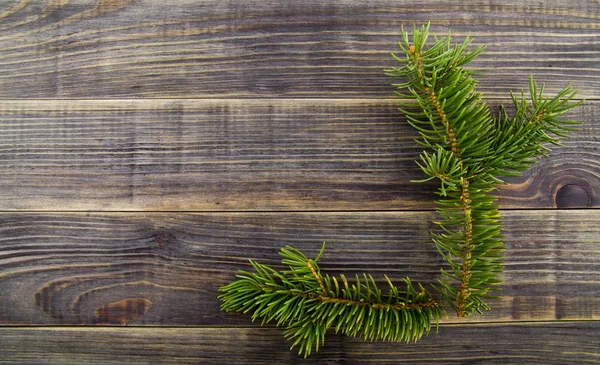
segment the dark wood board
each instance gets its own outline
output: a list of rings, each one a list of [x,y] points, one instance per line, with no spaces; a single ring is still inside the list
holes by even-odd
[[[396,66],[389,53],[396,52],[400,25],[409,27],[431,21],[434,34],[444,35],[450,29],[460,40],[469,33],[475,38],[475,45],[485,44],[489,49],[472,65],[487,74],[481,78],[480,88],[489,96],[506,97],[509,90],[526,86],[529,75],[548,83],[548,90],[556,91],[571,81],[587,99],[599,99],[600,4],[595,0],[511,1],[423,1],[393,0],[355,1],[238,0],[226,1],[100,0],[56,1],[32,0],[1,3],[0,11],[0,98],[112,98],[116,97],[255,98],[287,97],[298,98],[391,98],[390,80],[381,70]]]
[[[600,214],[600,160],[598,156],[600,92],[600,3],[596,0],[422,0],[319,1],[315,0],[0,0],[0,364],[583,364],[600,363]],[[430,240],[436,184],[411,183],[422,176],[414,162],[421,150],[411,139],[416,135],[396,109],[393,82],[382,70],[396,66],[389,53],[396,51],[400,28],[431,21],[433,34],[444,35],[450,29],[458,42],[470,33],[487,50],[469,66],[481,70],[477,87],[494,112],[509,101],[509,92],[526,88],[529,76],[545,83],[549,95],[572,83],[586,103],[568,115],[586,124],[526,174],[499,189],[507,251],[499,298],[488,301],[493,311],[461,320],[451,316],[443,320],[439,332],[415,344],[373,343],[331,334],[324,350],[305,361],[289,351],[281,329],[250,322],[249,316],[219,311],[218,288],[234,279],[235,270],[249,268],[248,258],[280,267],[278,249],[289,243],[314,256],[324,240],[328,244],[321,268],[333,274],[371,272],[382,285],[385,273],[398,284],[405,275],[426,285],[437,280],[442,260]]]
[[[250,325],[250,317],[234,313],[224,313],[219,310],[218,288],[234,279],[234,273],[240,269],[250,270],[249,258],[281,268],[279,250],[288,243],[315,257],[323,241],[328,242],[321,268],[333,274],[345,273],[349,277],[365,272],[371,273],[383,284],[385,274],[397,283],[406,275],[426,285],[438,279],[442,260],[428,237],[435,214],[428,212],[343,212],[339,213],[219,213],[185,214],[115,213],[103,214],[61,213],[4,213],[0,215],[1,244],[0,249],[0,323],[36,325],[62,324],[175,325]],[[471,318],[476,321],[573,320],[599,320],[600,315],[600,216],[591,210],[507,211],[503,213],[506,242],[506,262],[498,299],[489,299],[492,311]],[[445,322],[457,322],[451,315]]]
[[[305,210],[413,210],[433,209],[437,184],[419,184],[410,181],[424,176],[414,162],[422,150],[413,140],[417,133],[407,124],[393,100],[302,100],[288,99],[266,100],[161,100],[50,101],[0,101],[0,210],[220,211]],[[589,101],[565,116],[586,123],[562,147],[556,148],[522,177],[509,179],[511,185],[502,187],[498,194],[503,208],[600,207],[600,167],[598,156],[600,128],[600,102]],[[498,100],[490,100],[491,109],[498,108]]]
[[[64,365],[95,364],[216,364],[246,364],[265,365],[294,364],[342,364],[346,365],[385,364],[442,364],[446,365],[469,364],[542,364],[546,365],[587,364],[597,364],[600,356],[600,322],[590,322],[469,324],[463,325],[441,325],[437,334],[432,334],[416,343],[395,343],[367,342],[331,334],[326,338],[325,347],[317,354],[305,359],[288,350],[290,344],[283,338],[281,329],[265,328],[164,328],[48,327],[38,328],[0,327],[0,364],[51,364]]]

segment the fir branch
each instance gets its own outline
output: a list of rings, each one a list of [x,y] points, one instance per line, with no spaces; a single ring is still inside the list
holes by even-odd
[[[525,100],[524,91],[520,99],[511,94],[516,112],[511,118],[503,107],[498,119],[492,117],[486,104],[481,101],[481,94],[475,91],[476,83],[472,77],[472,72],[462,67],[480,54],[484,47],[467,50],[471,40],[467,37],[461,45],[452,45],[450,34],[428,46],[429,25],[414,29],[412,43],[403,29],[399,46],[404,56],[392,55],[403,67],[388,70],[387,74],[407,81],[395,85],[400,91],[396,94],[401,97],[400,110],[406,114],[408,122],[420,133],[419,145],[434,150],[434,154],[423,152],[419,166],[428,177],[425,181],[435,178],[440,180],[438,211],[442,219],[438,223],[443,233],[432,233],[434,243],[450,266],[450,270],[443,270],[438,289],[460,317],[489,308],[483,300],[499,281],[498,277],[502,270],[503,246],[499,220],[500,216],[495,197],[488,194],[496,189],[496,184],[504,182],[498,176],[515,176],[535,162],[548,149],[542,143],[560,144],[558,137],[566,137],[575,121],[557,119],[562,114],[581,102],[571,102],[576,93],[568,86],[552,98],[543,97],[543,86],[539,89],[534,81],[530,79],[530,101]]]
[[[471,39],[467,37],[460,46],[451,44],[451,37],[435,38],[433,44],[427,45],[429,30],[429,25],[413,31],[412,41],[403,29],[398,45],[403,55],[391,55],[404,66],[386,71],[388,75],[402,78],[402,82],[397,84],[400,109],[421,137],[415,140],[424,150],[417,164],[426,176],[421,182],[438,179],[440,184],[437,206],[439,232],[432,232],[432,241],[448,265],[435,287],[460,318],[489,308],[484,299],[497,288],[502,270],[503,248],[499,208],[493,195],[503,176],[517,176],[546,154],[548,144],[559,145],[578,122],[559,117],[583,101],[573,102],[576,93],[569,85],[552,98],[543,96],[544,85],[540,87],[530,78],[529,97],[511,95],[514,111],[512,116],[502,107],[497,118],[492,116],[480,93],[476,92],[473,72],[462,67],[478,56],[484,47],[469,50]],[[239,271],[236,281],[220,288],[223,311],[252,312],[252,320],[261,318],[263,324],[275,321],[277,326],[286,326],[284,336],[306,356],[323,345],[326,331],[331,328],[338,332],[371,340],[405,341],[416,340],[430,331],[432,323],[437,323],[444,309],[420,283],[417,290],[408,277],[404,279],[404,290],[400,290],[385,276],[389,289],[385,295],[371,275],[364,274],[351,284],[343,274],[338,278],[322,273],[317,263],[324,253],[325,244],[319,254],[313,261],[295,248],[287,246],[281,250],[282,263],[290,268],[280,271],[250,260],[255,272]]]
[[[321,273],[317,261],[322,256],[325,244],[316,260],[308,259],[303,253],[292,247],[287,246],[281,250],[282,262],[289,266],[289,270],[279,271],[251,260],[255,272],[240,271],[237,276],[237,280],[221,288],[222,309],[226,311],[253,312],[252,319],[262,318],[263,325],[275,320],[277,325],[286,325],[284,336],[293,341],[292,348],[299,345],[299,353],[308,356],[314,346],[317,351],[323,345],[325,333],[329,328],[349,336],[360,336],[368,340],[406,341],[415,340],[429,332],[432,324],[437,323],[444,310],[419,283],[417,290],[408,278],[404,278],[405,290],[400,290],[385,276],[389,289],[388,293],[384,294],[371,275],[356,276],[351,284],[343,274],[339,278]]]

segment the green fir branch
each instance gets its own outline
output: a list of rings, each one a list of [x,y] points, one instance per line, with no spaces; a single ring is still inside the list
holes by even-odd
[[[237,276],[237,280],[221,288],[222,311],[253,312],[252,319],[262,318],[262,324],[273,322],[278,326],[287,326],[283,336],[292,341],[292,348],[299,346],[299,354],[309,355],[314,345],[316,351],[323,345],[325,333],[331,327],[335,332],[351,336],[360,336],[367,340],[383,340],[396,342],[416,340],[429,332],[433,323],[437,323],[443,312],[442,308],[419,283],[416,289],[409,278],[405,278],[403,291],[393,285],[389,278],[385,276],[388,286],[387,293],[380,289],[371,275],[356,276],[351,282],[343,274],[338,277],[322,274],[317,262],[324,252],[325,243],[316,259],[310,259],[297,249],[287,246],[281,250],[282,263],[289,266],[288,270],[278,271],[268,266],[249,260],[255,272],[240,271]]]
[[[519,97],[511,93],[513,116],[502,106],[498,117],[492,116],[480,93],[475,90],[474,72],[463,67],[483,52],[483,47],[470,48],[471,39],[467,37],[461,44],[452,44],[450,34],[427,44],[430,29],[427,24],[419,29],[414,28],[412,38],[402,29],[399,54],[391,56],[402,65],[385,72],[402,80],[396,86],[400,109],[420,137],[414,140],[425,149],[416,162],[426,177],[416,182],[439,180],[437,208],[439,230],[431,233],[434,244],[447,264],[441,271],[442,277],[434,287],[460,318],[489,308],[485,301],[497,288],[503,268],[503,243],[497,198],[492,194],[503,181],[501,177],[518,176],[547,153],[549,145],[557,145],[580,123],[570,120],[560,119],[561,115],[583,102],[573,102],[576,93],[569,85],[552,98],[544,96],[544,86],[539,87],[530,77],[528,97],[522,91]],[[416,340],[429,333],[432,323],[436,324],[445,310],[420,283],[415,287],[409,278],[405,278],[402,290],[393,285],[386,275],[387,293],[379,288],[371,275],[363,274],[350,281],[343,275],[337,277],[322,273],[317,263],[324,253],[324,245],[316,259],[310,259],[297,249],[287,246],[281,250],[282,262],[288,269],[280,271],[251,260],[253,272],[239,271],[236,281],[220,288],[223,310],[253,314],[251,319],[286,327],[284,334],[305,357],[322,347],[327,329],[350,336],[360,336],[368,340],[407,341]]]
[[[392,57],[403,65],[387,71],[388,75],[401,78],[405,81],[397,84],[400,108],[420,136],[417,143],[434,153],[423,152],[417,164],[428,177],[422,181],[438,178],[441,184],[438,193],[441,197],[437,204],[441,233],[432,233],[433,241],[450,268],[442,271],[442,277],[437,288],[460,318],[489,307],[483,300],[490,291],[496,290],[502,268],[503,247],[500,223],[500,214],[495,196],[490,195],[502,181],[499,176],[517,176],[544,155],[547,148],[542,143],[560,144],[558,137],[567,137],[568,132],[573,130],[574,121],[558,119],[560,115],[582,102],[571,102],[576,93],[568,86],[552,98],[546,98],[531,77],[528,101],[521,92],[521,99],[511,94],[515,113],[511,118],[503,107],[498,118],[492,116],[480,93],[475,91],[476,83],[472,76],[473,71],[462,68],[484,50],[482,46],[469,50],[471,40],[468,36],[461,45],[452,45],[450,36],[435,39],[434,44],[428,47],[429,24],[420,29],[414,28],[412,41],[403,29],[398,45],[403,54]]]

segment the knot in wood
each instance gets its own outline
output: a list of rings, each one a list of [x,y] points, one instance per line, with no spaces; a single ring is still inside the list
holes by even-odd
[[[165,231],[158,231],[153,234],[153,238],[154,246],[159,248],[163,248],[169,243],[175,240],[175,235],[169,232]]]
[[[590,197],[587,191],[582,186],[575,184],[567,184],[560,188],[557,192],[555,199],[557,208],[585,208],[590,206]]]

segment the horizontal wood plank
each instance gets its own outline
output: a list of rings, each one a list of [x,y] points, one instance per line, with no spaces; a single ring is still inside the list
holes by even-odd
[[[0,210],[141,210],[164,211],[313,210],[365,210],[432,209],[437,183],[426,185],[410,182],[424,177],[414,162],[422,150],[413,140],[417,133],[407,124],[393,100],[303,100],[289,99],[267,100],[162,100],[50,101],[0,101]],[[600,207],[600,168],[598,155],[600,128],[600,102],[590,101],[575,109],[568,117],[585,123],[563,147],[557,148],[522,177],[509,180],[513,185],[502,187],[498,194],[503,208]],[[490,100],[491,108],[498,108],[498,101]]]
[[[306,360],[287,350],[290,344],[282,336],[281,329],[231,328],[82,328],[22,328],[0,327],[0,363],[13,364],[58,364],[62,365],[97,364],[254,364],[258,365],[301,364],[445,364],[542,364],[546,365],[587,364],[597,364],[600,356],[600,322],[569,322],[565,323],[534,323],[441,325],[438,332],[415,343],[401,344],[363,341],[332,334],[327,336],[324,348]]]
[[[381,70],[396,66],[389,54],[396,51],[400,25],[408,27],[432,21],[434,33],[444,35],[450,29],[459,39],[470,33],[478,44],[488,44],[488,50],[472,65],[486,73],[479,86],[489,96],[506,97],[508,90],[525,87],[530,74],[548,83],[549,90],[556,91],[571,81],[586,99],[600,98],[599,57],[600,6],[593,0],[577,0],[491,2],[379,0],[365,2],[349,0],[331,2],[315,0],[302,1],[286,0],[177,1],[94,0],[62,1],[31,0],[27,1],[4,2],[0,9],[0,98],[105,98],[118,97],[263,98],[267,97],[388,98],[393,97],[389,79]]]
[[[247,315],[219,311],[218,288],[234,279],[234,273],[239,269],[249,270],[248,258],[281,268],[278,250],[288,243],[315,257],[323,240],[328,242],[321,268],[333,274],[344,273],[350,277],[368,271],[383,284],[384,273],[398,284],[405,275],[426,285],[438,279],[442,260],[430,241],[429,235],[434,217],[432,212],[360,212],[356,213],[246,213],[164,214],[0,213],[0,324],[220,325],[251,325]],[[508,211],[503,213],[504,229],[507,249],[505,270],[499,298],[488,300],[493,311],[471,318],[475,321],[542,320],[600,320],[600,216],[590,209],[564,211]]]

